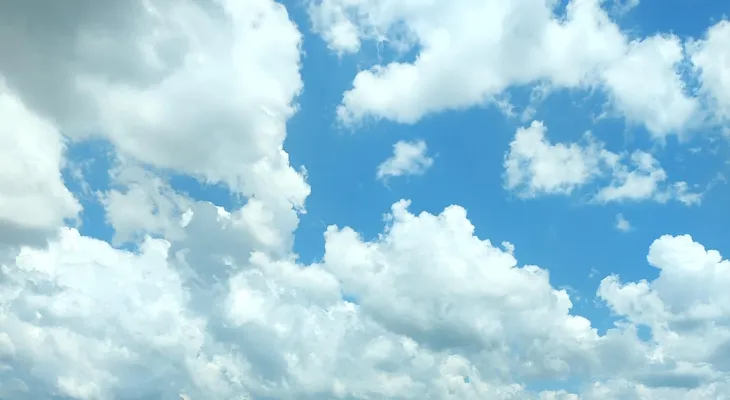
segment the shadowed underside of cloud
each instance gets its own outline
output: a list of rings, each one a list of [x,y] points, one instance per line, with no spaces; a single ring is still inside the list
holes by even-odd
[[[114,1],[103,4],[88,0],[69,4],[11,1],[0,4],[0,383],[0,397],[19,399],[591,399],[718,399],[730,392],[730,261],[687,236],[661,236],[649,248],[647,260],[660,271],[657,279],[626,283],[614,274],[602,280],[596,294],[622,320],[603,334],[576,312],[568,293],[551,285],[547,269],[519,263],[512,253],[476,236],[465,209],[455,204],[436,214],[411,212],[405,199],[393,205],[380,236],[366,241],[352,228],[331,226],[326,230],[324,256],[320,262],[304,266],[292,251],[293,236],[310,190],[305,173],[292,167],[282,145],[303,84],[300,76],[301,34],[282,5],[271,0],[165,1]],[[721,53],[728,24],[718,23],[689,52],[705,83],[701,99],[686,95],[674,66],[684,58],[679,39],[667,35],[629,41],[594,0],[573,0],[563,22],[542,1],[493,2],[399,2],[323,0],[312,5],[313,24],[335,51],[356,52],[361,40],[399,34],[401,46],[423,46],[415,64],[391,64],[360,72],[344,97],[340,115],[347,121],[371,115],[412,123],[431,112],[476,105],[512,85],[546,80],[556,87],[605,89],[618,113],[645,125],[656,137],[691,126],[696,113],[710,112],[716,122],[725,118],[723,92],[711,85],[726,84],[713,56]],[[596,194],[597,201],[642,200],[681,197],[650,153],[611,154],[592,138],[577,144],[550,144],[541,123],[518,130],[505,161],[506,186],[526,194],[569,193],[597,176],[610,177],[608,185]],[[116,234],[112,243],[82,235],[72,222],[83,212],[78,197],[63,184],[66,144],[98,137],[115,147],[110,187],[97,195]],[[246,202],[229,210],[174,190],[164,171],[188,175],[203,182],[223,184]],[[424,144],[394,147],[394,161],[384,167],[383,176],[425,171],[431,164]],[[546,380],[580,382],[574,392],[531,390],[532,383]],[[475,34],[486,16],[510,35]],[[648,83],[646,93],[635,98],[628,76]],[[476,46],[494,50],[484,56],[468,51]],[[641,327],[651,329],[649,341],[637,333]],[[575,164],[569,172],[552,165]],[[133,251],[118,247],[131,241]]]

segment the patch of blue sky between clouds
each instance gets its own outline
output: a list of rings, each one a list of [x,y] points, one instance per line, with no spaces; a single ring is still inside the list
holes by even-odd
[[[114,163],[115,155],[113,146],[104,140],[88,140],[80,142],[69,142],[66,152],[67,165],[62,172],[64,182],[71,192],[77,197],[83,208],[80,217],[79,231],[84,235],[111,242],[114,232],[113,228],[106,221],[106,214],[104,206],[101,201],[100,194],[111,188],[109,172]]]

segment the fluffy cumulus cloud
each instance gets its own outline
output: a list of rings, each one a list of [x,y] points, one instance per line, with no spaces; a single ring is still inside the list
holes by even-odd
[[[535,380],[577,377],[588,380],[582,395],[589,399],[632,398],[681,398],[695,392],[713,400],[727,389],[724,321],[727,317],[724,275],[730,264],[715,251],[707,250],[687,236],[659,238],[650,248],[648,261],[663,271],[655,281],[622,284],[616,276],[603,280],[598,293],[626,322],[600,335],[587,319],[572,313],[569,294],[550,285],[548,271],[532,265],[520,266],[512,254],[476,237],[463,208],[453,205],[437,215],[410,213],[404,200],[394,205],[384,232],[376,241],[364,241],[353,229],[332,227],[326,231],[326,252],[322,262],[305,267],[288,258],[274,258],[261,251],[235,251],[230,234],[244,235],[246,228],[233,225],[221,211],[216,225],[181,220],[181,229],[198,243],[146,238],[135,253],[114,249],[108,243],[80,235],[75,229],[66,228],[44,249],[25,248],[2,263],[0,356],[5,395],[11,398],[50,398],[55,395],[81,399],[130,398],[175,398],[180,392],[191,398],[444,398],[477,399],[576,398],[556,392],[531,393],[526,385]],[[639,324],[652,328],[652,341],[644,342],[636,335]]]
[[[345,123],[354,123],[367,117],[385,118],[404,123],[414,123],[430,113],[479,105],[494,99],[508,88],[543,83],[554,89],[600,89],[606,94],[611,111],[632,123],[643,125],[655,137],[662,138],[671,133],[681,133],[694,124],[698,114],[699,100],[689,95],[682,77],[681,66],[685,59],[682,42],[675,36],[660,34],[647,37],[632,37],[611,20],[605,2],[598,0],[570,0],[563,17],[554,12],[559,2],[542,0],[492,1],[463,0],[444,2],[434,1],[322,0],[310,3],[310,15],[315,28],[333,50],[343,53],[356,52],[365,40],[383,42],[399,54],[413,49],[418,54],[414,61],[394,61],[361,71],[353,79],[352,88],[344,94],[338,115]],[[629,9],[639,3],[632,2],[613,2],[620,8]],[[708,71],[715,79],[719,73]],[[714,61],[718,71],[722,64]]]
[[[378,179],[385,179],[392,177],[411,175],[422,175],[431,167],[434,161],[427,153],[427,146],[424,140],[410,142],[406,141],[400,141],[393,145],[393,155],[384,161],[378,166],[376,175]]]
[[[623,283],[615,276],[606,277],[601,283],[598,293],[616,313],[621,315],[633,324],[646,326],[651,329],[654,346],[652,361],[646,365],[641,373],[646,385],[664,385],[670,382],[676,387],[672,390],[664,388],[667,398],[723,398],[728,392],[730,381],[728,377],[728,350],[730,346],[730,325],[728,295],[726,289],[730,261],[723,259],[719,251],[707,249],[688,235],[668,236],[659,237],[650,247],[647,259],[651,265],[659,269],[659,276],[651,281]],[[669,370],[659,373],[653,368],[660,364],[673,366]],[[636,393],[642,388],[631,388],[627,392]]]
[[[532,198],[540,195],[571,194],[583,188],[598,186],[591,196],[593,201],[600,203],[651,200],[663,203],[672,199],[688,205],[695,204],[701,200],[701,193],[692,192],[685,181],[669,183],[667,174],[656,159],[649,153],[637,150],[628,155],[615,153],[605,149],[605,144],[593,138],[590,133],[586,133],[582,142],[570,143],[551,143],[547,137],[547,127],[541,121],[533,121],[529,126],[518,129],[505,157],[504,165],[505,189],[516,192],[522,198]]]
[[[0,76],[0,148],[0,218],[0,241],[42,243],[47,236],[66,219],[76,217],[81,208],[79,202],[63,183],[61,171],[64,161],[65,143],[57,128],[47,120],[29,110]]]
[[[163,179],[140,166],[119,160],[117,165],[109,173],[113,185],[111,189],[100,195],[106,212],[106,221],[114,228],[113,244],[141,241],[147,234],[160,235],[167,238],[180,238],[180,225],[178,220],[183,212],[189,209],[191,202],[187,197],[174,191]]]
[[[720,122],[728,123],[730,119],[730,75],[727,66],[730,61],[730,51],[727,45],[730,40],[730,21],[724,20],[709,28],[704,39],[696,41],[689,46],[692,62],[699,75],[702,93],[707,97],[713,111],[712,116]]]
[[[301,175],[289,165],[288,155],[282,150],[286,121],[296,109],[294,102],[303,85],[299,74],[301,35],[283,5],[267,0],[227,1],[204,2],[200,1],[120,0],[103,3],[85,0],[72,5],[13,1],[4,3],[0,11],[0,53],[5,55],[0,62],[0,68],[8,87],[13,88],[26,107],[52,123],[74,140],[101,136],[115,145],[119,152],[149,165],[177,170],[211,182],[221,182],[246,195],[301,207],[310,190]]]
[[[601,281],[597,295],[620,320],[606,331],[575,311],[569,293],[552,285],[547,269],[518,262],[513,244],[498,245],[477,236],[464,208],[454,205],[434,213],[412,211],[407,200],[394,203],[378,236],[368,240],[349,227],[329,226],[324,233],[324,254],[317,262],[305,263],[293,252],[293,237],[310,190],[304,172],[293,168],[283,147],[288,119],[296,112],[300,90],[301,35],[284,6],[272,0],[53,2],[31,1],[0,2],[0,398],[105,400],[118,399],[435,399],[595,400],[614,399],[723,399],[730,393],[730,261],[686,236],[662,236],[649,247],[647,261],[660,271],[657,279],[627,282],[612,274]],[[512,84],[548,79],[560,87],[597,86],[608,88],[614,108],[659,134],[681,128],[695,111],[695,100],[684,96],[672,69],[678,58],[673,37],[658,37],[629,42],[593,0],[573,1],[564,20],[556,20],[543,2],[396,2],[323,0],[310,8],[316,25],[334,51],[355,52],[365,37],[382,38],[405,48],[420,43],[422,52],[416,64],[394,64],[361,73],[343,103],[343,116],[358,118],[368,113],[413,122],[427,112],[476,104]],[[667,199],[692,195],[683,182],[669,183],[666,174],[649,153],[617,154],[591,136],[577,144],[551,144],[541,122],[519,129],[505,159],[506,186],[529,196],[575,192],[596,181],[595,201]],[[98,138],[114,146],[108,186],[91,192],[104,212],[85,215],[80,197],[64,184],[67,145]],[[384,177],[425,171],[432,163],[424,142],[400,142],[382,168]],[[168,177],[174,174],[221,185],[242,201],[224,207],[177,190]],[[92,215],[104,220],[115,232],[109,240],[83,235],[78,222]],[[630,97],[622,73],[652,75],[643,97]],[[692,52],[698,66],[708,59],[713,33]],[[542,382],[564,383],[564,389],[543,390]],[[707,66],[702,71],[708,82],[720,75]],[[476,44],[492,50],[476,55],[467,49]],[[584,40],[604,41],[599,48],[585,46]],[[503,38],[484,26],[510,33]],[[552,48],[557,37],[568,47]]]

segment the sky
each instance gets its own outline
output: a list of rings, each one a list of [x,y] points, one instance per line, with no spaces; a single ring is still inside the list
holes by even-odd
[[[706,0],[127,0],[53,2],[12,0],[0,2],[0,399],[109,400],[289,399],[730,400],[730,186],[730,4]]]

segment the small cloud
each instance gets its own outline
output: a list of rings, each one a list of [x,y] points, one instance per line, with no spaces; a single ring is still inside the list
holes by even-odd
[[[377,178],[382,180],[390,177],[412,175],[421,175],[433,165],[433,159],[427,155],[427,146],[424,141],[420,140],[415,142],[399,141],[393,146],[393,155],[378,166],[377,173]]]
[[[626,232],[631,231],[632,227],[630,223],[623,215],[623,214],[618,213],[616,217],[616,228],[622,232]]]
[[[551,142],[546,136],[547,128],[542,121],[533,121],[530,126],[517,129],[515,136],[505,157],[504,166],[504,187],[523,198],[533,198],[539,195],[570,195],[584,188],[598,184],[599,188],[592,196],[591,202],[602,204],[614,202],[641,201],[649,200],[662,203],[674,200],[689,206],[701,203],[702,193],[695,193],[685,181],[671,182],[657,159],[650,153],[640,150],[629,153],[615,153],[606,149],[604,143],[595,139],[588,131],[581,141],[570,143]]]
[[[503,241],[501,244],[501,245],[505,251],[511,255],[514,255],[515,247],[512,243],[507,241]]]
[[[687,183],[683,181],[678,181],[680,182],[675,182],[672,186],[674,193],[675,198],[682,203],[686,205],[696,205],[701,203],[703,193],[691,192]]]
[[[640,4],[640,0],[614,0],[614,4],[613,4],[615,12],[619,14],[623,14],[627,13],[635,8]]]
[[[505,98],[493,99],[494,104],[506,117],[513,118],[517,116],[517,111],[516,113],[515,107],[510,101],[509,97],[503,97]]]
[[[533,121],[529,126],[517,129],[515,136],[505,157],[504,163],[505,173],[505,189],[512,191],[516,191],[520,197],[531,198],[543,194],[569,194],[602,174],[601,166],[607,153],[603,150],[602,145],[594,141],[588,134],[585,138],[585,143],[551,143],[547,137],[547,128],[542,121]]]
[[[667,174],[656,159],[649,153],[637,150],[630,155],[630,163],[624,164],[616,163],[613,169],[611,183],[596,194],[595,200],[601,203],[627,201],[639,201],[653,199],[661,203],[665,202],[672,198],[673,192],[666,190],[661,190],[667,179]]]

